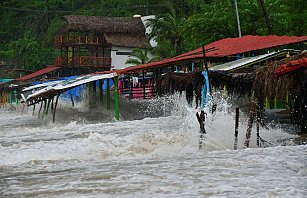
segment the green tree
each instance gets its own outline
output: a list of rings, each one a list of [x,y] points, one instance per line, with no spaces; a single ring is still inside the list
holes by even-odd
[[[22,69],[35,71],[36,70],[46,67],[46,64],[50,63],[52,58],[52,56],[51,49],[46,48],[48,49],[42,47],[39,43],[38,41],[31,39],[21,39],[17,40],[10,43],[3,49],[5,50],[0,51],[0,59],[10,62],[14,63],[17,67],[18,68]]]
[[[169,13],[158,15],[154,18],[150,19],[148,19],[148,26],[152,26],[152,31],[149,36],[149,37],[154,39],[158,42],[169,41],[170,44],[174,46],[176,54],[177,55],[182,53],[183,51],[183,38],[181,30],[185,20],[186,19],[180,16],[179,16],[173,8],[171,8]]]
[[[150,59],[148,55],[148,50],[145,49],[145,50],[137,48],[138,49],[134,49],[132,53],[129,57],[129,58],[125,63],[125,64],[138,65],[139,65],[151,62],[159,59],[156,57]]]

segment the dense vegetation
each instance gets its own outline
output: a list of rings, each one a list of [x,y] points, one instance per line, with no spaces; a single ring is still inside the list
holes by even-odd
[[[56,52],[53,48],[53,38],[58,32],[63,23],[62,16],[71,14],[78,15],[124,16],[132,16],[136,14],[145,15],[157,15],[157,20],[151,21],[155,26],[152,36],[157,40],[159,45],[154,51],[162,58],[169,57],[187,51],[216,40],[228,37],[234,37],[238,36],[237,25],[234,4],[234,0],[89,0],[85,1],[81,0],[4,0],[0,2],[0,41],[1,45],[0,52],[0,61],[12,62],[20,68],[31,70],[36,70],[53,63]],[[281,35],[307,35],[307,25],[306,21],[307,15],[306,2],[302,0],[238,0],[239,15],[241,23],[242,35],[252,34],[255,35],[268,35],[268,30],[267,25],[259,2],[263,2],[268,13],[269,19],[272,26],[272,34]]]

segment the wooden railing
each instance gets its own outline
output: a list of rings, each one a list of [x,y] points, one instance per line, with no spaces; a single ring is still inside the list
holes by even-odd
[[[109,57],[99,57],[83,56],[79,56],[77,57],[72,57],[72,59],[70,59],[66,57],[57,57],[55,60],[55,65],[58,66],[77,66],[96,67],[100,67],[111,68],[111,58]]]
[[[66,45],[69,44],[90,44],[92,45],[97,44],[101,44],[103,43],[103,39],[102,37],[94,36],[75,36],[71,35],[69,36],[57,35],[55,38],[55,46],[60,46],[64,44]]]

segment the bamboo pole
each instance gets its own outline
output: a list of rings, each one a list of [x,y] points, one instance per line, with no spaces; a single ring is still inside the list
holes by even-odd
[[[234,146],[234,150],[238,149],[237,148],[238,138],[238,133],[239,119],[239,109],[240,108],[236,107],[235,122],[235,137]]]
[[[119,120],[119,98],[118,83],[118,77],[114,77],[114,81],[115,85],[114,83],[115,89],[115,116],[116,120]]]

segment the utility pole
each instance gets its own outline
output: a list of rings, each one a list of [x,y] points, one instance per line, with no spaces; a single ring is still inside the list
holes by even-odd
[[[239,15],[238,11],[237,0],[234,0],[235,8],[237,22],[238,32],[238,36],[241,37],[242,37],[241,33],[240,22]]]

